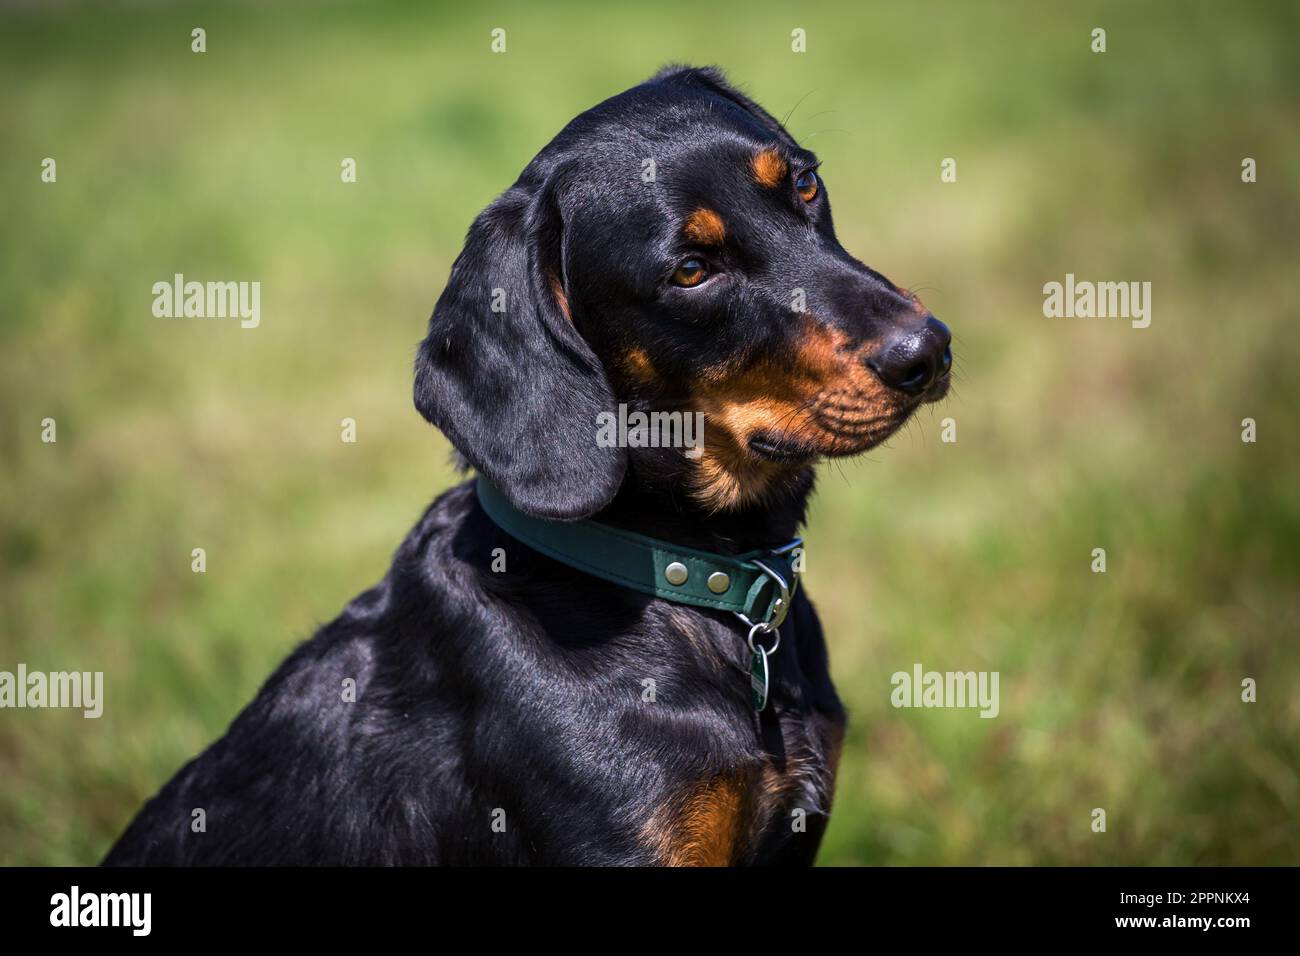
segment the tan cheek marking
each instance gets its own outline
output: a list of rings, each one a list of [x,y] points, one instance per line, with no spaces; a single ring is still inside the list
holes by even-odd
[[[779,464],[755,460],[746,450],[731,437],[708,437],[706,424],[705,451],[698,461],[693,476],[691,491],[693,497],[711,511],[729,510],[760,500],[767,495],[781,475]]]
[[[725,224],[719,214],[712,210],[702,207],[691,214],[687,219],[683,227],[683,233],[690,241],[704,245],[716,246],[724,244],[726,236]]]
[[[721,776],[697,784],[664,806],[651,820],[644,833],[666,866],[725,866],[731,864],[744,828],[748,801],[748,787],[740,777]]]
[[[645,350],[639,346],[634,346],[624,355],[622,364],[626,372],[636,381],[647,384],[656,380],[656,374],[652,362]]]
[[[742,371],[720,369],[703,378],[704,387],[694,396],[694,409],[705,413],[705,447],[694,472],[693,495],[714,511],[733,508],[760,500],[793,471],[777,463],[756,459],[746,450],[749,437],[763,428],[779,428],[783,433],[806,441],[811,445],[828,449],[841,441],[819,424],[812,410],[815,398],[829,391],[828,385],[839,383],[839,391],[850,389],[862,400],[872,403],[884,401],[883,388],[857,358],[857,349],[849,349],[847,337],[812,320],[802,336],[792,361],[784,366],[762,361]]]
[[[768,148],[756,153],[752,160],[752,171],[755,179],[758,183],[766,188],[775,188],[785,180],[788,174],[788,166],[784,158],[773,148]]]
[[[765,497],[783,477],[789,477],[790,471],[778,463],[754,458],[748,451],[747,443],[750,435],[769,424],[785,422],[785,433],[796,433],[798,403],[755,400],[747,402],[722,403],[700,402],[698,408],[705,414],[705,432],[704,449],[692,474],[692,496],[713,511],[733,509]]]

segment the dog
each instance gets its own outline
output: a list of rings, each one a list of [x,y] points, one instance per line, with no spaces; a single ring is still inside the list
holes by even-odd
[[[829,815],[846,714],[832,684],[821,625],[798,581],[801,527],[818,460],[861,453],[891,436],[919,405],[945,396],[952,362],[949,331],[914,296],[849,255],[837,241],[818,159],[716,69],[675,66],[575,117],[473,223],[417,351],[414,403],[444,433],[476,476],[438,497],[398,549],[388,574],[288,657],[220,740],[181,769],[140,812],[105,858],[105,864],[804,865],[813,863]],[[704,439],[690,455],[633,427],[622,441],[599,441],[600,419],[620,410],[704,416]]]

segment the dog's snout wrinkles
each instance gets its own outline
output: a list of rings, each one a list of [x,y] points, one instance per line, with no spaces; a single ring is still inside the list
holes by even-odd
[[[921,326],[907,328],[893,334],[879,351],[868,359],[868,365],[887,386],[911,395],[920,394],[928,389],[949,372],[952,360],[950,348],[951,334],[945,324],[930,315]]]

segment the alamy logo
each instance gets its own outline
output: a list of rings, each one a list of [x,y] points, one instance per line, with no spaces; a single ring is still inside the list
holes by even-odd
[[[610,412],[601,412],[596,415],[597,433],[596,440],[599,447],[657,448],[662,447],[685,448],[684,456],[692,459],[699,458],[703,449],[704,416],[702,412],[628,412],[627,405],[620,403],[617,414]]]
[[[84,718],[99,718],[103,711],[103,672],[29,672],[25,663],[19,663],[17,672],[0,671],[0,708],[63,708],[82,709]]]
[[[980,708],[980,718],[995,718],[1000,711],[999,692],[1000,672],[949,672],[925,671],[920,663],[915,663],[911,673],[900,671],[892,674],[891,683],[894,688],[890,698],[892,705],[897,708],[919,707],[928,708]]]
[[[241,328],[257,328],[260,323],[260,281],[211,281],[204,283],[196,281],[185,281],[183,274],[177,273],[171,282],[163,281],[155,282],[152,287],[153,298],[152,313],[157,318],[239,318]]]
[[[77,885],[73,885],[68,893],[56,893],[51,898],[50,925],[56,927],[130,927],[136,937],[147,936],[151,933],[151,893],[81,893]]]
[[[1151,323],[1151,282],[1106,282],[1076,281],[1074,274],[1068,273],[1063,284],[1052,280],[1043,286],[1044,301],[1043,316],[1051,318],[1130,318],[1132,328],[1147,328]]]

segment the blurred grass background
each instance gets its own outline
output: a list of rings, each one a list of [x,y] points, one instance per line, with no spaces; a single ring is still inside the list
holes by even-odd
[[[220,732],[292,646],[385,572],[392,551],[432,496],[453,482],[445,443],[410,407],[410,359],[470,220],[571,116],[675,60],[718,64],[822,156],[844,246],[922,296],[955,329],[960,378],[956,394],[864,460],[825,469],[812,517],[807,587],[824,614],[838,686],[853,715],[822,864],[1251,864],[1300,860],[1300,545],[1297,211],[1300,206],[1300,18],[1294,4],[841,3],[786,10],[774,3],[652,4],[55,5],[0,10],[0,175],[5,226],[0,235],[0,669],[104,670],[106,706],[97,722],[63,711],[0,712],[0,863],[95,863],[143,800]],[[1001,672],[1001,716],[891,708],[889,676],[913,666]],[[179,272],[188,278],[261,280],[263,324],[153,318],[151,284]],[[1082,279],[1152,281],[1153,324],[1043,318],[1041,286],[1070,272]],[[340,184],[341,158],[358,159],[359,183]],[[339,441],[341,418],[358,420],[358,444]],[[191,548],[207,548],[208,573],[190,573]],[[190,53],[191,27],[207,29],[207,54]],[[507,54],[489,52],[491,28],[507,29]],[[1089,52],[1094,26],[1108,29],[1108,53]],[[1090,573],[1092,548],[1107,548],[1109,572]],[[1240,420],[1257,419],[1259,443],[1240,442]],[[44,417],[58,420],[58,444],[39,442]],[[39,182],[45,156],[57,158],[58,184]],[[1259,702],[1240,702],[1242,678],[1258,680]],[[1245,156],[1258,160],[1259,183],[1240,182]],[[808,53],[790,53],[792,28],[807,30]],[[942,158],[957,159],[958,182],[940,183]],[[957,420],[958,442],[939,442],[940,420]],[[1107,809],[1108,832],[1091,833],[1091,808]]]

